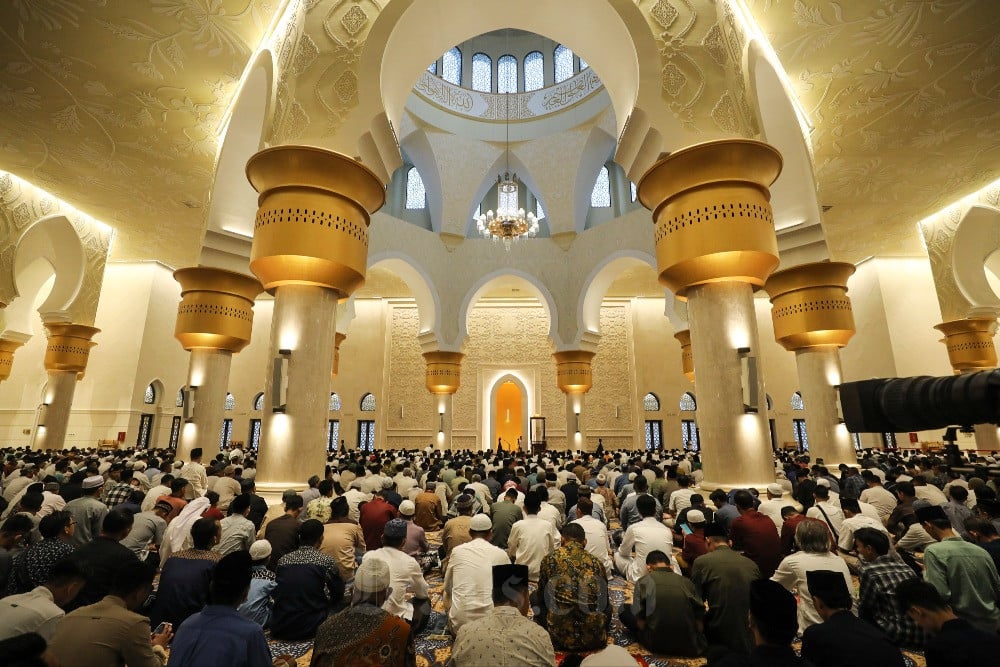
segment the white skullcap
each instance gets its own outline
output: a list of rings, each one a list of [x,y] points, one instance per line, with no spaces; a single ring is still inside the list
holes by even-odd
[[[415,513],[415,505],[412,501],[408,500],[403,500],[400,504],[398,509],[400,514],[404,516],[413,516]]]
[[[104,477],[97,475],[85,478],[82,483],[82,489],[91,489],[96,488],[102,486],[105,482]]]
[[[767,492],[771,494],[780,496],[784,493],[784,489],[781,485],[776,483],[772,483],[767,486]],[[821,481],[827,481],[826,479]]]
[[[269,557],[272,552],[272,546],[269,540],[261,539],[253,542],[249,549],[249,553],[253,561],[259,561]]]
[[[687,523],[704,523],[706,519],[704,513],[699,510],[689,510],[686,516],[687,520]]]
[[[379,558],[375,557],[370,557],[362,561],[355,574],[354,587],[361,592],[372,593],[382,592],[388,588],[390,583],[390,572],[388,564]]]
[[[481,513],[475,515],[472,519],[470,525],[470,531],[485,532],[492,529],[492,523],[489,517]]]

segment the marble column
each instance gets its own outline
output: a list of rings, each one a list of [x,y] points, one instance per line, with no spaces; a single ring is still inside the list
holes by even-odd
[[[453,407],[453,397],[460,387],[461,363],[465,354],[443,350],[422,353],[426,363],[426,386],[433,396],[435,404],[437,434],[435,440],[436,448],[443,451],[452,449]]]
[[[206,461],[211,459],[219,452],[222,423],[225,417],[225,401],[228,389],[232,355],[244,349],[251,341],[254,300],[263,288],[255,278],[226,270],[208,267],[190,267],[177,270],[173,275],[182,288],[175,329],[175,337],[190,354],[187,385],[189,405],[186,412],[190,415],[181,432],[176,453],[179,460],[189,460],[191,449],[201,448]]]
[[[48,376],[43,410],[39,413],[39,420],[34,445],[40,449],[60,449],[64,447],[76,384],[85,371],[89,360],[90,349],[97,344],[90,339],[101,330],[90,326],[62,323],[44,323],[48,333],[48,342],[44,359],[44,365]]]
[[[847,281],[856,269],[852,264],[839,262],[820,262],[801,265],[772,274],[765,286],[772,302],[772,317],[776,341],[789,351],[795,352],[800,391],[803,398],[810,454],[813,459],[821,459],[832,470],[842,463],[856,466],[857,456],[851,438],[839,414],[837,387],[843,382],[839,349],[847,344],[855,332],[855,327],[851,301],[847,294]]]
[[[275,299],[270,340],[260,447],[258,455],[257,487],[264,492],[279,492],[288,488],[304,488],[310,475],[322,473],[326,460],[327,423],[332,368],[316,361],[334,359],[337,301],[348,298],[364,281],[367,262],[369,217],[385,202],[385,188],[374,173],[350,157],[316,147],[283,145],[266,149],[249,158],[246,171],[251,185],[260,193],[249,267]]]
[[[663,158],[647,171],[638,185],[638,199],[653,212],[656,251],[660,282],[688,304],[693,367],[698,369],[699,424],[705,491],[720,487],[762,487],[774,480],[762,374],[758,365],[759,345],[752,289],[762,286],[779,262],[768,188],[781,171],[781,155],[769,145],[750,140],[736,139],[709,142],[682,149]],[[745,373],[754,386],[744,387],[744,369],[757,367],[757,373]]]
[[[950,362],[955,373],[962,374],[995,369],[997,365],[997,355],[993,339],[997,325],[997,318],[983,317],[972,317],[963,319],[944,322],[935,326],[945,337],[941,341],[946,345]],[[994,451],[1000,449],[1000,440],[997,427],[991,424],[974,425],[975,432],[976,450]]]
[[[592,388],[592,361],[596,353],[582,350],[569,350],[555,353],[557,384],[566,397],[567,450],[588,449],[584,420],[585,394]]]

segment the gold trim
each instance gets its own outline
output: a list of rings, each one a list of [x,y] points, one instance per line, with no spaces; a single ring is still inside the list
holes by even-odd
[[[840,262],[820,262],[800,265],[776,273],[769,277],[765,285],[772,304],[771,312],[776,341],[789,351],[793,351],[825,346],[845,347],[856,331],[851,301],[847,294],[847,281],[856,270],[853,264]]]
[[[682,371],[684,375],[690,382],[694,382],[695,378],[695,374],[693,356],[691,345],[691,334],[689,329],[675,332],[674,336],[681,346],[681,353]]]
[[[58,323],[44,323],[48,333],[48,339],[44,362],[44,368],[48,371],[63,371],[74,372],[82,376],[86,369],[89,358],[90,349],[97,344],[90,339],[101,330],[85,325]]]
[[[227,270],[211,267],[187,267],[174,272],[174,278],[180,284],[182,299],[178,307],[175,329],[175,336],[186,350],[197,348],[224,350],[237,353],[250,343],[252,332],[254,300],[263,288],[256,278]]]
[[[996,318],[969,318],[940,323],[934,327],[946,336],[940,341],[946,345],[951,365],[956,373],[994,369],[997,365],[997,355],[993,339],[997,324]]]
[[[556,373],[557,385],[562,392],[568,394],[580,394],[588,392],[593,387],[592,368],[592,363],[595,353],[581,350],[572,350],[570,351],[557,352],[553,354],[556,364]]]
[[[460,387],[461,373],[461,363],[465,356],[463,353],[443,351],[432,351],[423,353],[426,364],[426,374],[425,379],[427,389],[434,395],[450,395],[456,393]]]

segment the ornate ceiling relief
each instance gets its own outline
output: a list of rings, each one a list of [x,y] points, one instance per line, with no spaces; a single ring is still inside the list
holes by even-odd
[[[61,0],[57,3],[19,2],[7,11],[7,19],[0,26],[0,45],[4,65],[0,70],[0,99],[5,111],[0,117],[0,165],[116,226],[119,233],[114,252],[118,259],[155,259],[179,266],[197,258],[204,204],[216,150],[216,130],[248,59],[270,21],[275,7],[270,0],[152,0],[148,3],[113,3]],[[114,49],[95,46],[112,41]]]
[[[9,304],[17,296],[13,271],[18,240],[25,230],[40,219],[62,214],[71,223],[80,240],[86,262],[82,284],[76,298],[66,310],[71,322],[78,324],[93,325],[96,316],[105,267],[114,233],[112,229],[25,181],[7,172],[0,171],[0,261],[0,302]]]
[[[921,221],[919,227],[931,264],[931,268],[943,321],[948,321],[968,317],[973,306],[962,292],[956,281],[954,247],[955,235],[960,222],[973,205],[982,204],[1000,209],[1000,180],[995,182],[970,196],[954,203]]]
[[[810,0],[789,2],[747,0],[748,5],[778,54],[815,129],[811,136],[822,204],[834,207],[825,216],[825,229],[832,254],[850,261],[885,253],[923,254],[914,223],[958,197],[971,193],[997,178],[996,164],[1000,145],[1000,41],[1000,14],[991,0],[936,0],[925,2],[833,3]]]

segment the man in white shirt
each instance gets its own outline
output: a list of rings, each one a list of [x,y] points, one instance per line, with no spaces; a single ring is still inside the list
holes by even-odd
[[[150,511],[153,507],[160,496],[169,496],[171,492],[170,484],[175,477],[169,473],[162,476],[159,484],[151,488],[146,494],[141,506],[141,511]]]
[[[353,522],[357,523],[360,517],[359,510],[360,503],[368,501],[372,499],[372,495],[362,492],[362,482],[356,479],[350,483],[350,488],[344,494],[344,498],[347,500],[349,508],[349,517]]]
[[[897,497],[883,486],[879,477],[869,470],[864,470],[861,474],[868,487],[860,494],[860,501],[874,506],[878,513],[881,521],[885,523],[896,507],[898,502]]]
[[[365,553],[362,563],[374,558],[382,560],[390,567],[391,592],[382,606],[386,612],[400,616],[410,622],[414,633],[419,632],[429,610],[428,599],[428,586],[417,560],[403,552],[401,548],[406,539],[407,525],[403,519],[392,519],[386,525],[383,532],[383,547]],[[407,593],[413,593],[412,601],[406,601]]]
[[[888,536],[888,532],[884,525],[877,519],[862,514],[858,500],[842,498],[840,502],[844,517],[839,534],[838,547],[845,552],[855,551],[854,536],[855,531],[861,528],[872,528],[884,533]]]
[[[680,488],[674,491],[670,494],[667,509],[671,516],[676,517],[682,510],[691,506],[690,497],[697,492],[690,488],[691,480],[688,475],[679,475],[677,479]]]
[[[633,584],[646,573],[645,559],[650,551],[659,550],[667,554],[673,554],[673,536],[671,530],[655,517],[656,501],[652,496],[642,495],[637,498],[636,506],[643,520],[629,526],[624,535],[619,550],[614,555],[614,566]],[[675,558],[671,555],[671,564],[678,573],[681,569]]]
[[[926,500],[932,505],[943,505],[949,502],[947,496],[937,487],[927,483],[920,475],[914,477],[913,482],[916,498]]]
[[[782,500],[784,489],[780,484],[772,483],[767,486],[767,499],[761,502],[758,511],[770,518],[775,525],[777,532],[780,534],[783,523],[781,515],[781,510],[784,506],[793,504],[792,502]]]
[[[492,608],[492,568],[496,565],[510,565],[510,559],[505,551],[489,543],[492,536],[492,521],[484,514],[477,514],[472,518],[469,533],[472,540],[453,549],[449,556],[444,579],[445,607],[448,613],[448,625],[453,634],[457,635],[458,630],[467,623],[482,617]]]
[[[64,559],[54,564],[49,573],[48,581],[29,592],[0,599],[0,641],[5,639],[32,632],[41,635],[46,641],[50,641],[59,623],[65,615],[64,609],[77,595],[86,583],[86,575],[76,562],[70,559]]]
[[[208,489],[208,479],[205,467],[201,464],[202,452],[202,448],[194,448],[191,452],[191,462],[183,466],[180,472],[179,477],[187,480],[189,483],[186,489],[186,499],[190,500],[196,498],[204,496]]]
[[[417,482],[413,477],[412,472],[409,468],[405,468],[393,478],[396,485],[397,491],[403,498],[407,498],[411,489],[415,488],[417,486]]]
[[[606,576],[610,578],[612,573],[613,561],[610,555],[608,533],[604,523],[593,516],[593,504],[590,498],[581,496],[575,508],[576,516],[570,518],[572,523],[579,524],[584,530],[586,538],[585,550],[592,554],[604,565]]]
[[[231,503],[235,497],[240,495],[242,491],[241,486],[239,481],[235,479],[235,467],[231,465],[227,465],[223,470],[220,476],[212,489],[219,495],[218,508],[223,512],[227,511]]]
[[[561,528],[564,522],[563,516],[559,509],[548,501],[548,490],[544,487],[539,487],[536,492],[542,500],[540,508],[538,513],[539,517],[549,520],[557,531]]]
[[[830,491],[828,487],[817,485],[813,492],[815,502],[814,506],[807,510],[806,516],[826,523],[838,539],[841,531],[844,515],[840,508],[839,501],[836,504],[829,499]]]
[[[253,522],[247,518],[251,508],[249,496],[241,495],[232,500],[229,515],[220,522],[221,531],[219,543],[212,549],[224,556],[236,551],[248,551],[256,538],[256,531]]]
[[[36,481],[35,478],[37,470],[34,464],[26,464],[21,468],[20,475],[6,483],[3,492],[3,497],[9,504],[14,505],[14,500],[23,490]]]
[[[518,521],[513,524],[509,538],[507,551],[514,563],[528,566],[530,581],[537,582],[542,559],[554,550],[560,542],[560,535],[551,521],[540,516],[541,500],[536,492],[525,493],[524,506],[526,518]]]

